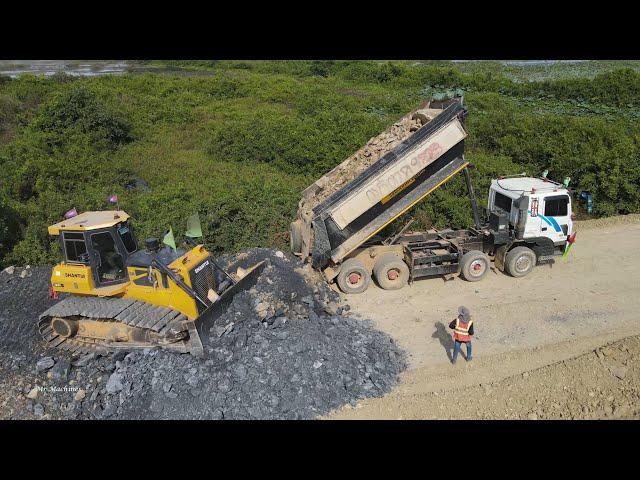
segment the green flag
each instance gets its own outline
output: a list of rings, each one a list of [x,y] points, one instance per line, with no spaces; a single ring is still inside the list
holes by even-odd
[[[202,231],[200,221],[197,213],[187,218],[187,230],[185,235],[192,238],[197,238],[202,237]]]
[[[162,243],[170,247],[175,251],[177,250],[176,244],[175,243],[175,239],[172,230],[171,226],[170,229],[165,235],[162,241]]]

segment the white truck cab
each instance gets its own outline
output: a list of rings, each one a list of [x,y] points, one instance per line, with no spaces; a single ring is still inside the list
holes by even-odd
[[[564,246],[573,231],[571,197],[567,188],[563,185],[545,178],[521,177],[513,177],[493,180],[491,184],[487,208],[489,212],[499,212],[508,215],[509,223],[516,231],[518,237],[524,240],[543,237],[549,238],[556,247]]]

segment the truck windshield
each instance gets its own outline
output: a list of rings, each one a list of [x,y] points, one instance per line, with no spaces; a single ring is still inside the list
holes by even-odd
[[[137,250],[137,246],[131,227],[128,222],[118,228],[118,233],[128,253],[132,253]]]
[[[512,199],[496,191],[495,193],[494,206],[498,207],[507,213],[511,212]]]

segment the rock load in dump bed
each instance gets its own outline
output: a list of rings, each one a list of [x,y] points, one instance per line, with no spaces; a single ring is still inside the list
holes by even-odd
[[[406,115],[384,132],[373,138],[361,149],[303,191],[296,219],[290,226],[291,250],[304,260],[311,258],[314,268],[322,270],[330,264],[338,265],[343,258],[433,190],[464,168],[464,140],[467,134],[463,124],[466,113],[462,97],[442,101],[428,102]]]
[[[212,328],[204,358],[152,349],[101,356],[93,354],[73,356],[63,351],[45,349],[35,331],[35,323],[39,313],[55,302],[47,299],[50,268],[29,269],[28,275],[0,273],[0,302],[2,306],[0,332],[0,401],[2,418],[145,419],[310,419],[365,397],[380,396],[389,391],[406,365],[405,356],[388,335],[378,332],[369,322],[349,317],[350,307],[341,301],[339,295],[317,280],[317,273],[292,256],[268,249],[253,249],[220,260],[221,265],[232,270],[237,266],[246,267],[264,259],[267,265],[253,288],[235,296],[228,309]]]
[[[363,172],[387,153],[391,151],[420,128],[435,118],[443,109],[430,108],[430,101],[403,117],[382,133],[372,138],[359,150],[329,172],[304,191],[302,199],[299,204],[299,208],[310,211],[327,198],[340,189]]]

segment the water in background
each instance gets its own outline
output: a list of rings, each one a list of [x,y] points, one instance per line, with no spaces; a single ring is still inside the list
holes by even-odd
[[[24,74],[51,76],[57,73],[62,73],[73,76],[92,76],[149,73],[189,76],[213,76],[216,72],[208,71],[191,71],[183,68],[141,63],[135,61],[115,60],[0,60],[0,74],[14,78]]]
[[[119,75],[127,72],[128,65],[126,61],[78,61],[56,60],[0,60],[0,75],[6,75],[14,78],[22,74],[29,74],[49,76],[62,72],[69,75],[78,76]]]

